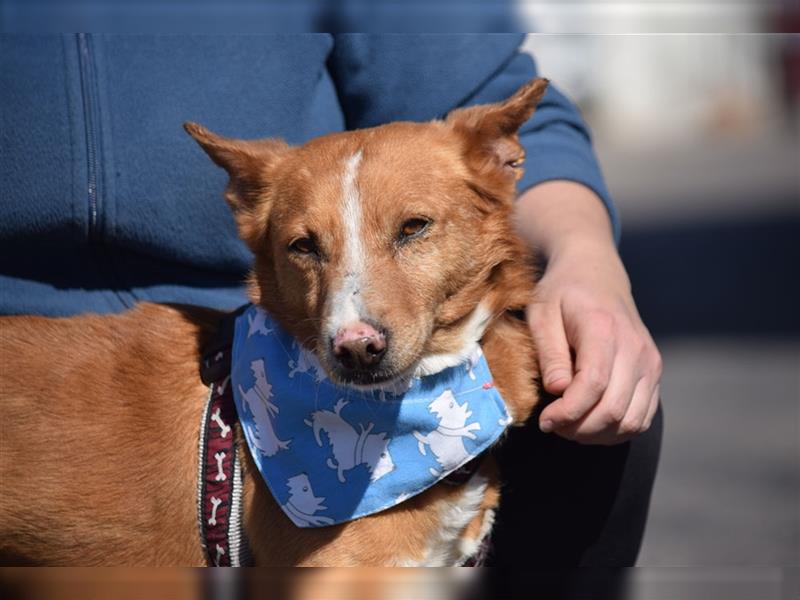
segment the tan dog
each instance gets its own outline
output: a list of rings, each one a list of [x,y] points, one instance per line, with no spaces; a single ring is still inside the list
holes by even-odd
[[[186,124],[187,131],[231,177],[225,194],[244,240],[255,255],[249,294],[317,357],[331,378],[348,386],[377,386],[411,374],[433,373],[463,361],[479,342],[515,423],[525,422],[537,400],[535,352],[525,324],[510,314],[531,302],[534,281],[529,252],[514,232],[511,220],[515,188],[524,156],[516,135],[546,89],[546,80],[532,81],[503,103],[454,110],[444,121],[394,124],[325,136],[293,148],[278,140],[242,141],[219,137],[196,124]],[[60,565],[205,565],[197,531],[195,498],[198,426],[207,390],[198,377],[199,356],[221,315],[205,309],[144,304],[124,314],[56,319],[24,317],[2,318],[2,426],[0,468],[4,499],[0,505],[0,553],[3,561]],[[278,507],[247,456],[245,460],[244,525],[257,564],[350,565],[455,565],[477,549],[477,542],[490,525],[500,490],[490,460],[462,487],[438,485],[392,509],[342,525],[312,529],[296,528]]]

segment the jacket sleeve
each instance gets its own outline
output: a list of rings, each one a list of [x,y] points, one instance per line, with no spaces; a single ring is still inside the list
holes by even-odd
[[[329,65],[349,129],[373,126],[395,120],[423,121],[441,117],[456,107],[500,101],[510,96],[523,84],[538,75],[533,57],[518,50],[524,36],[516,34],[387,35],[337,34]],[[525,173],[519,184],[519,193],[546,180],[566,179],[580,183],[592,189],[604,202],[612,221],[615,237],[619,237],[619,224],[616,212],[592,148],[590,134],[577,108],[551,84],[534,115],[520,130],[520,140],[526,151]]]

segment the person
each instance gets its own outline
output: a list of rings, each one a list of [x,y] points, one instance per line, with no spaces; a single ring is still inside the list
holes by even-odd
[[[0,42],[3,166],[0,187],[0,313],[63,315],[122,311],[141,301],[186,303],[231,309],[247,301],[241,284],[251,259],[221,198],[225,175],[212,167],[180,127],[185,120],[196,120],[223,134],[238,138],[281,137],[293,145],[326,133],[401,120],[423,121],[440,117],[456,107],[502,100],[538,73],[532,57],[520,51],[521,35],[382,36],[361,34],[199,37],[167,36],[4,36]],[[520,140],[528,153],[516,209],[521,233],[546,261],[536,300],[526,312],[539,353],[544,390],[553,398],[527,427],[513,433],[501,451],[506,491],[497,523],[493,560],[501,564],[520,561],[559,566],[632,566],[641,541],[660,443],[659,382],[661,371],[659,353],[638,314],[625,270],[615,249],[620,226],[580,114],[564,95],[551,85],[532,119],[521,129]]]

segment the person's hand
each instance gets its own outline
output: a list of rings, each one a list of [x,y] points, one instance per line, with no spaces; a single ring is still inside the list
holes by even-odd
[[[538,349],[541,373],[545,391],[560,397],[542,411],[539,422],[542,431],[555,433],[565,438],[588,444],[613,444],[625,441],[649,428],[659,403],[659,384],[662,368],[660,355],[634,304],[627,276],[614,250],[576,242],[565,253],[552,256],[537,289],[537,300],[528,306],[527,317]]]
[[[540,413],[539,424],[541,429],[581,443],[610,445],[626,441],[649,428],[659,404],[659,382],[662,371],[661,357],[649,333],[640,318],[631,294],[630,283],[611,237],[608,216],[599,199],[587,188],[571,182],[553,181],[536,186],[520,198],[518,212],[521,233],[547,257],[546,269],[537,287],[535,301],[527,307],[527,317],[537,348],[544,390],[558,397]]]

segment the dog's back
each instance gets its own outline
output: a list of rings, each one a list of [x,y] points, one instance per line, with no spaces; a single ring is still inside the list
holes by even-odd
[[[0,363],[2,367],[0,464],[3,498],[0,508],[0,554],[3,564],[37,562],[53,565],[110,564],[203,564],[203,558],[196,536],[195,471],[186,467],[196,463],[197,430],[206,390],[197,376],[199,345],[214,319],[214,312],[144,304],[120,316],[84,316],[73,318],[9,317],[1,319]],[[170,457],[167,462],[157,459],[161,455]]]

